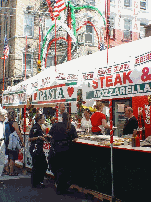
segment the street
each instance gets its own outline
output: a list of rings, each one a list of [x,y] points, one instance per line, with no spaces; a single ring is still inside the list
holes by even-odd
[[[95,199],[91,196],[78,191],[77,189],[71,189],[70,187],[71,193],[65,195],[57,195],[56,192],[54,184],[54,180],[52,178],[46,177],[44,181],[45,186],[46,187],[42,189],[32,188],[30,180],[30,172],[29,172],[25,175],[22,174],[22,170],[21,169],[17,169],[15,168],[19,174],[17,175],[19,176],[12,176],[4,175],[0,176],[0,202],[47,202],[51,201],[58,202],[56,201],[69,202],[75,201],[78,202],[87,202],[94,201],[96,202],[101,200],[95,198]]]

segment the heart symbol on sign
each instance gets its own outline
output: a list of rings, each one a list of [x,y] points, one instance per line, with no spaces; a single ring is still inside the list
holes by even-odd
[[[36,100],[37,96],[37,92],[35,93],[34,94],[34,100]]]
[[[72,87],[68,87],[68,89],[67,89],[69,97],[71,97],[74,91],[74,88]]]

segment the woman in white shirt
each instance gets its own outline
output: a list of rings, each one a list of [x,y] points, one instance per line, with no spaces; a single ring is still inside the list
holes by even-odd
[[[92,128],[91,122],[91,118],[90,120],[91,115],[91,111],[87,108],[84,109],[84,114],[82,115],[84,115],[81,121],[81,126],[83,129],[87,129],[89,133],[91,130],[91,126]]]

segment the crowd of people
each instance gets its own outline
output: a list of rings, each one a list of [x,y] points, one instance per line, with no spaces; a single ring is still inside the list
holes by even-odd
[[[57,194],[63,194],[69,191],[68,189],[72,183],[72,146],[73,142],[77,140],[78,137],[76,129],[76,126],[72,124],[72,119],[69,113],[65,112],[65,106],[62,102],[59,106],[58,121],[54,116],[53,119],[52,126],[48,134],[45,133],[42,127],[45,121],[45,116],[41,113],[37,113],[31,129],[29,133],[29,138],[30,146],[29,151],[31,155],[32,159],[32,164],[31,183],[33,188],[44,188],[43,182],[46,171],[48,168],[54,173],[55,177],[55,182],[56,190]],[[9,140],[6,136],[6,124],[8,124],[10,129],[11,134],[15,131],[18,136],[23,147],[25,146],[24,141],[22,137],[18,123],[15,121],[16,115],[14,110],[7,110],[0,108],[0,137],[1,143],[0,162],[0,166],[3,167],[5,160],[5,155],[9,156],[8,157],[8,161],[4,169],[4,174],[12,176],[16,175],[14,168],[15,160],[17,160],[19,151],[17,148],[14,150],[9,149]],[[102,113],[104,105],[102,102],[97,102],[96,107],[95,105],[97,111],[92,114],[88,108],[84,109],[84,115],[81,121],[81,128],[86,129],[96,135],[101,135],[103,131],[103,128],[110,129],[110,127],[107,123],[105,114]],[[123,133],[124,135],[136,133],[138,125],[137,121],[133,114],[133,109],[130,107],[125,107],[125,116],[128,118],[124,126]],[[51,144],[48,158],[47,160],[43,150],[43,145],[45,141]]]

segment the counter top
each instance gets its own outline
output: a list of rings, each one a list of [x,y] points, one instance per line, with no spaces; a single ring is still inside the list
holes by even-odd
[[[121,145],[117,146],[113,146],[114,149],[119,149],[126,150],[137,151],[142,152],[151,153],[151,148],[149,147],[133,147],[129,145],[125,146],[126,145]],[[78,138],[76,142],[77,143],[85,144],[94,146],[107,148],[111,148],[111,146],[109,145],[103,145],[102,142],[92,141],[94,140],[87,140],[80,138]],[[100,140],[104,139],[105,140],[110,138],[110,136],[106,135],[102,136],[104,135],[101,135],[96,137],[99,138],[100,136]],[[121,138],[117,137],[115,137],[114,135],[113,140],[117,140]],[[93,138],[95,138],[94,135]]]

